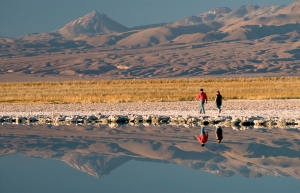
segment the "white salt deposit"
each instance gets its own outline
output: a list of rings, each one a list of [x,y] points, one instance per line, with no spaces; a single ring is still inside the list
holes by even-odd
[[[184,101],[182,102],[146,102],[136,103],[138,102],[130,103],[104,103],[82,104],[53,104],[15,105],[6,105],[4,104],[0,105],[0,115],[5,115],[9,116],[13,115],[17,116],[40,115],[51,115],[55,114],[68,115],[91,115],[100,113],[103,115],[126,115],[130,114],[147,115],[160,115],[171,116],[182,115],[199,116],[199,102],[195,101]],[[267,117],[294,118],[300,118],[300,99],[294,99],[292,100],[229,100],[223,102],[222,113],[219,114],[213,101],[209,101],[205,106],[206,110],[206,115],[212,117],[220,115],[221,116],[256,116]]]

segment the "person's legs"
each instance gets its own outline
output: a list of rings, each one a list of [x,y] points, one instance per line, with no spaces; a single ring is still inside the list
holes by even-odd
[[[216,105],[216,107],[219,111],[220,114],[221,112],[221,105]]]
[[[202,101],[200,101],[199,105],[200,103],[200,115],[202,112]]]
[[[200,135],[205,135],[205,133],[204,126],[201,126],[201,130]]]
[[[204,101],[200,101],[200,113],[201,113],[205,114],[205,110],[204,107],[205,101],[203,100]]]

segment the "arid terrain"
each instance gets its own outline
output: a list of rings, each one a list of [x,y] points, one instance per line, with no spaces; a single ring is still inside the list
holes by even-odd
[[[154,126],[146,127],[142,126],[110,128],[102,125],[77,126],[73,125],[66,126],[42,125],[3,125],[1,128],[0,141],[0,156],[8,155],[16,153],[20,153],[28,156],[54,159],[63,161],[75,169],[80,170],[96,177],[100,177],[108,174],[113,170],[130,160],[149,161],[154,162],[179,164],[189,168],[200,169],[221,176],[227,177],[237,174],[247,177],[254,178],[265,176],[291,176],[299,180],[300,169],[299,166],[299,153],[300,137],[298,129],[265,128],[236,131],[231,128],[223,128],[224,139],[220,145],[215,140],[214,132],[215,128],[207,128],[210,137],[205,147],[201,147],[197,140],[194,140],[194,136],[200,132],[200,127],[195,127],[189,128],[174,126]]]
[[[253,5],[243,6],[234,10],[224,7],[220,7],[201,14],[170,23],[140,26],[133,28],[128,28],[112,20],[104,14],[93,12],[71,22],[61,29],[51,32],[36,34],[29,34],[15,39],[0,37],[0,81],[28,81],[98,79],[166,78],[183,77],[232,76],[264,76],[299,75],[300,67],[299,59],[300,55],[300,2],[297,1],[289,5],[260,7]]]

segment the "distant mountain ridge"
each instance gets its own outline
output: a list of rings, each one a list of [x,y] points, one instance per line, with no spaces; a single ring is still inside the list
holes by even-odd
[[[49,39],[49,37],[57,38],[58,37],[74,37],[82,35],[100,35],[120,33],[136,30],[139,31],[160,27],[164,27],[168,28],[172,27],[189,26],[204,24],[209,24],[211,22],[217,22],[221,24],[221,33],[223,32],[227,33],[233,26],[237,26],[240,28],[250,21],[254,24],[260,25],[260,17],[271,18],[268,20],[275,20],[274,16],[283,14],[290,15],[300,15],[300,1],[296,1],[289,5],[276,5],[259,7],[258,5],[245,5],[233,10],[227,7],[218,7],[206,12],[196,15],[189,16],[180,20],[168,23],[161,23],[137,26],[129,28],[111,19],[105,14],[94,11],[80,18],[73,20],[60,29],[52,32],[46,33],[48,32],[37,34],[29,34],[22,37],[19,39],[27,40],[42,39],[44,38]],[[201,29],[198,31],[193,31],[193,33],[203,33]],[[144,43],[143,43],[140,45],[149,45]],[[147,35],[144,39],[148,39]],[[218,28],[214,30],[220,30]],[[134,45],[131,42],[130,45]]]

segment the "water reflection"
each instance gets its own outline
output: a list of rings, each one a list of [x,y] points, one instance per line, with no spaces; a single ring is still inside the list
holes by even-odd
[[[209,132],[209,138],[204,147],[201,147],[197,140],[194,140],[194,136],[200,132],[200,127],[190,127],[166,125],[157,126],[140,124],[139,126],[117,125],[112,128],[105,125],[82,125],[72,126],[61,125],[57,126],[53,125],[2,125],[0,129],[0,155],[3,156],[18,153],[31,157],[48,158],[55,159],[63,161],[73,168],[89,174],[97,178],[109,174],[115,169],[132,160],[139,161],[162,163],[170,163],[179,165],[197,170],[202,170],[219,176],[228,177],[232,176],[236,174],[249,178],[255,178],[265,176],[290,176],[299,180],[300,171],[299,158],[300,137],[298,128],[283,128],[223,127],[222,138],[222,143],[218,143],[217,139],[216,127],[208,127],[204,128]]]

